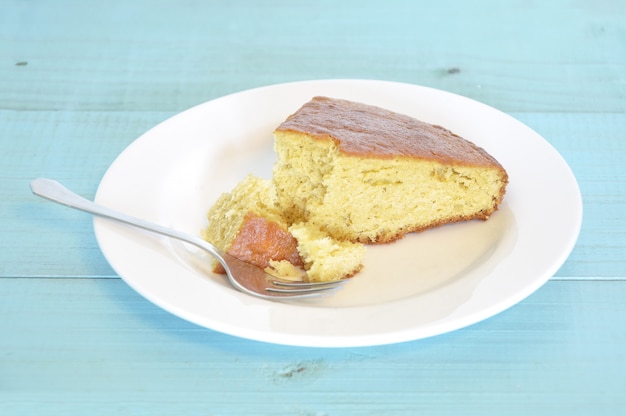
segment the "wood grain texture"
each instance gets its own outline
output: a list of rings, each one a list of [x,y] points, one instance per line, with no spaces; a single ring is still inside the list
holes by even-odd
[[[74,0],[0,1],[0,332],[0,415],[285,415],[554,415],[626,415],[626,219],[626,140],[626,3],[612,0],[509,1],[358,1],[148,0],[93,2]],[[295,348],[248,341],[200,328],[167,313],[142,298],[117,277],[98,250],[89,216],[41,201],[29,193],[28,181],[39,176],[55,177],[86,197],[93,197],[101,177],[118,154],[144,131],[178,112],[211,99],[250,88],[282,82],[327,78],[383,79],[425,85],[465,95],[509,113],[541,134],[564,156],[579,181],[584,201],[584,220],[580,238],[567,262],[544,287],[516,306],[488,320],[459,331],[425,340],[370,348],[327,349]]]
[[[121,0],[99,3],[65,0],[61,2],[11,2],[0,15],[0,47],[4,51],[0,74],[4,86],[0,102],[1,109],[162,110],[180,111],[211,98],[253,87],[295,80],[327,78],[364,78],[387,79],[436,87],[469,96],[507,111],[621,112],[626,108],[626,85],[622,77],[626,58],[623,48],[623,20],[626,4],[613,1],[578,2],[564,0],[538,3],[474,1],[460,3],[450,0],[426,3],[407,0],[375,1],[258,2],[250,0],[201,2],[147,1],[128,2]]]
[[[626,381],[622,371],[626,363],[626,334],[615,330],[626,318],[626,282],[552,282],[527,300],[500,315],[460,331],[420,341],[380,347],[337,349],[294,348],[241,340],[191,325],[148,303],[119,280],[0,279],[0,333],[13,335],[0,344],[2,380],[0,384],[0,411],[4,414],[27,414],[45,407],[49,414],[176,414],[180,408],[187,414],[259,414],[276,415],[309,414],[403,415],[426,411],[430,414],[524,414],[551,415],[557,413],[607,415],[626,405]]]

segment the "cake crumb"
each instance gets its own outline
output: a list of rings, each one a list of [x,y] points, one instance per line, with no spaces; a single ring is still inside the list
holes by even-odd
[[[306,272],[302,269],[293,265],[293,264],[286,260],[277,261],[275,260],[269,260],[269,266],[264,269],[265,272],[271,275],[282,279],[296,282],[306,280],[304,279]]]

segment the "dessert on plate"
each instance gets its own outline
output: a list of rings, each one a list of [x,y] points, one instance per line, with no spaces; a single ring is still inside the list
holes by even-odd
[[[247,178],[231,193],[223,195],[209,212],[209,225],[203,234],[205,238],[235,256],[282,274],[290,274],[288,265],[305,268],[309,280],[335,280],[354,275],[361,269],[366,244],[389,243],[407,234],[450,223],[475,219],[486,220],[498,207],[504,197],[508,176],[504,168],[483,149],[440,126],[429,124],[408,116],[370,105],[325,97],[315,97],[280,124],[274,132],[274,149],[277,156],[271,179]]]

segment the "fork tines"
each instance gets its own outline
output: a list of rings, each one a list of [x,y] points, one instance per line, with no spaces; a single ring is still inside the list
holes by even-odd
[[[313,293],[336,289],[342,286],[347,280],[316,282],[287,281],[279,280],[273,280],[272,283],[274,287],[269,287],[265,290],[272,292],[281,293]]]

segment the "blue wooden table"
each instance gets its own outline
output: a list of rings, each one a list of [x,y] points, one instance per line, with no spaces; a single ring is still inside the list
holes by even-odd
[[[440,1],[152,1],[0,0],[0,363],[0,415],[219,415],[242,414],[285,415],[555,415],[625,415],[626,407],[626,3],[615,0],[530,2]],[[116,156],[138,136],[168,117],[204,101],[249,88],[290,81],[328,78],[382,79],[428,86],[467,96],[504,111],[537,131],[564,156],[578,179],[584,202],[584,220],[579,240],[566,263],[542,288],[519,304],[494,317],[461,330],[422,340],[376,347],[323,349],[284,346],[240,339],[191,324],[158,308],[128,287],[104,260],[95,239],[89,216],[53,206],[29,194],[28,181],[39,176],[55,177],[84,195],[92,198],[103,175]]]

